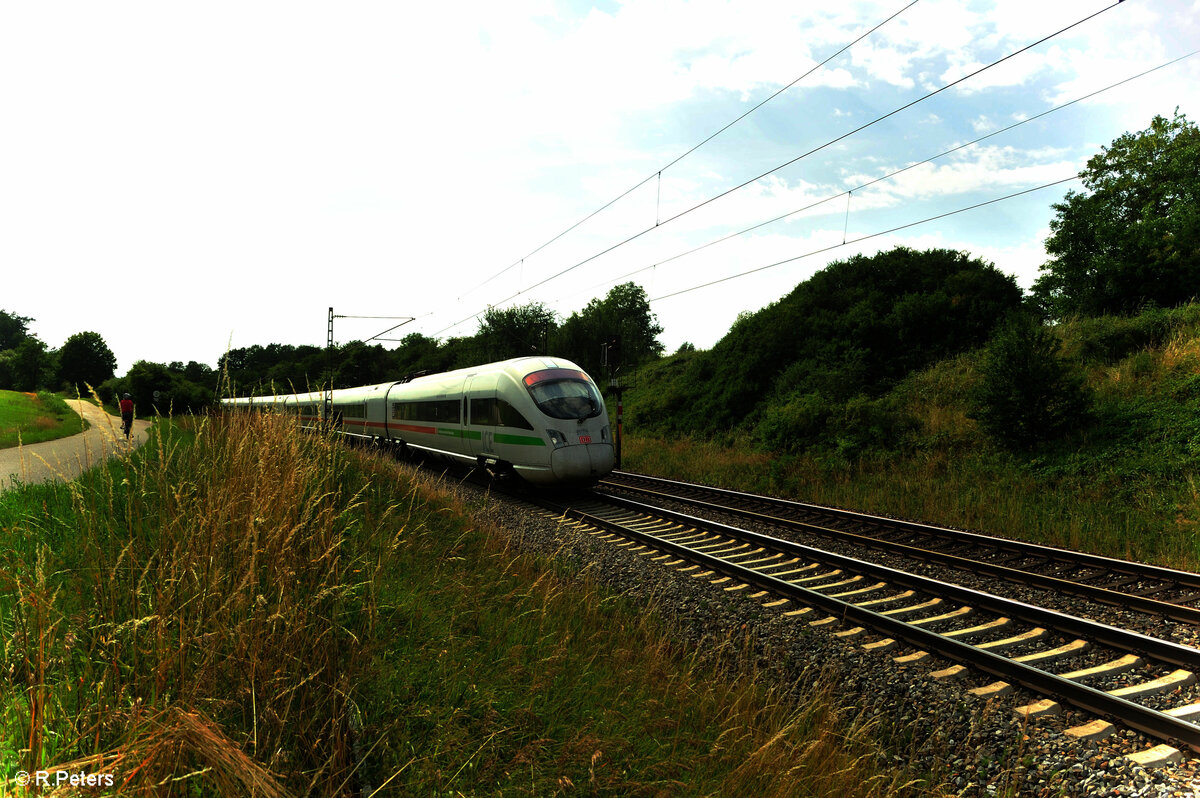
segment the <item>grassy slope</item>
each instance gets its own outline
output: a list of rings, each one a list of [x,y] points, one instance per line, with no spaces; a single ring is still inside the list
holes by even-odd
[[[30,444],[73,435],[87,429],[87,422],[69,408],[61,397],[45,392],[35,394],[0,390],[0,448],[14,447],[19,443]]]
[[[888,449],[831,446],[798,454],[780,455],[762,451],[743,433],[732,432],[719,441],[668,440],[638,434],[636,405],[642,398],[636,388],[627,395],[626,408],[635,421],[625,443],[625,468],[966,528],[1194,570],[1200,567],[1200,314],[1200,304],[1169,311],[1152,311],[1133,319],[1094,319],[1069,322],[1059,328],[1064,354],[1079,363],[1096,398],[1094,423],[1065,439],[1029,452],[1008,452],[991,445],[970,417],[969,395],[977,379],[978,352],[961,355],[911,375],[885,399],[916,423]],[[682,370],[679,360],[668,359],[631,378],[631,383],[653,387],[647,405],[671,393],[670,380]]]
[[[116,774],[121,795],[343,794],[355,780],[394,795],[456,794],[551,795],[582,789],[594,794],[899,795],[908,777],[880,755],[861,719],[839,715],[819,678],[797,690],[801,703],[786,702],[752,674],[718,672],[675,644],[643,608],[630,607],[556,564],[515,552],[504,535],[473,519],[436,485],[411,480],[387,460],[353,454],[258,415],[162,430],[167,436],[72,483],[36,486],[0,495],[0,795],[17,770],[53,767]],[[354,741],[346,734],[357,707],[363,731]]]

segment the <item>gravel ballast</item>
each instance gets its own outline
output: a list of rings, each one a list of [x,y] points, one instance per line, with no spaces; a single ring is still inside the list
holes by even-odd
[[[679,640],[702,651],[722,651],[737,661],[752,662],[758,678],[776,678],[781,689],[799,692],[817,678],[833,679],[840,686],[847,711],[874,722],[895,751],[880,755],[930,774],[962,795],[1185,796],[1200,798],[1200,761],[1187,750],[1181,763],[1144,768],[1125,757],[1161,743],[1125,727],[1102,739],[1090,741],[1065,735],[1065,730],[1096,720],[1094,716],[1065,707],[1059,712],[1026,721],[1013,710],[1042,698],[1018,687],[1005,696],[984,700],[966,692],[993,682],[993,677],[968,670],[959,677],[936,681],[929,674],[954,664],[932,657],[902,666],[893,659],[913,652],[900,645],[880,654],[862,649],[869,636],[849,641],[835,637],[836,623],[820,629],[809,625],[818,612],[799,619],[765,607],[745,591],[729,593],[706,579],[693,577],[562,522],[519,500],[463,482],[458,489],[481,521],[503,530],[521,550],[559,559],[626,599],[654,610]],[[823,542],[801,541],[823,548],[950,581],[1195,646],[1197,630],[1065,596],[984,579],[973,581],[961,572],[913,563]],[[1160,699],[1166,705],[1188,704],[1196,687]]]

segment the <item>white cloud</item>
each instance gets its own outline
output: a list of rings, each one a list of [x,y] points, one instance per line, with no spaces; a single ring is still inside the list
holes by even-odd
[[[854,207],[859,210],[871,208],[887,208],[942,196],[965,195],[974,192],[993,192],[1037,186],[1049,182],[1070,177],[1079,170],[1078,163],[1061,160],[1039,162],[1034,153],[1016,150],[1010,147],[978,147],[958,154],[949,160],[923,164],[854,194]]]
[[[985,115],[982,115],[971,121],[972,129],[977,133],[985,133],[994,129],[994,125],[990,119]]]

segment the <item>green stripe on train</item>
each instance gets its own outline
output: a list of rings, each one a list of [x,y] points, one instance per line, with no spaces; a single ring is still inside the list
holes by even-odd
[[[546,446],[545,441],[540,438],[531,436],[513,435],[498,433],[494,436],[495,443],[500,443],[514,445],[537,446]]]

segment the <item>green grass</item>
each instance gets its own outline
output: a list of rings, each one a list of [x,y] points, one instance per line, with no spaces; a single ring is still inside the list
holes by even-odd
[[[759,468],[741,470],[735,464],[747,460],[745,453],[702,442],[689,447],[686,443],[633,438],[626,442],[627,469],[747,491],[768,493],[798,500],[966,529],[1195,571],[1200,567],[1200,494],[1194,472],[1180,484],[1143,484],[1144,493],[1123,493],[1083,477],[1055,480],[1038,473],[1037,469],[997,454],[932,451],[908,456],[864,455],[848,463],[817,456],[765,456]]]
[[[2,794],[17,769],[61,768],[116,774],[120,795],[339,795],[365,783],[383,795],[551,795],[582,791],[598,795],[871,795],[940,794],[893,765],[896,755],[880,747],[873,722],[839,706],[835,684],[821,674],[781,687],[742,654],[741,631],[719,646],[723,657],[705,658],[677,643],[645,607],[631,605],[557,562],[519,553],[507,536],[434,483],[412,477],[387,460],[295,433],[279,419],[252,415],[159,425],[149,445],[91,471],[74,483],[28,487],[0,495],[0,773]],[[362,732],[352,740],[348,730],[359,715]]]
[[[88,423],[74,412],[60,396],[43,391],[36,394],[0,390],[0,448],[8,448],[23,444],[30,444],[51,440],[76,434],[87,429]]]
[[[1164,455],[1112,460],[1076,451],[1033,459],[988,450],[930,449],[899,455],[892,453],[863,453],[850,460],[823,454],[775,456],[703,441],[671,441],[633,436],[625,440],[626,469],[753,492],[763,492],[805,501],[961,528],[1193,571],[1200,570],[1200,477],[1192,462],[1170,471],[1170,459]]]

